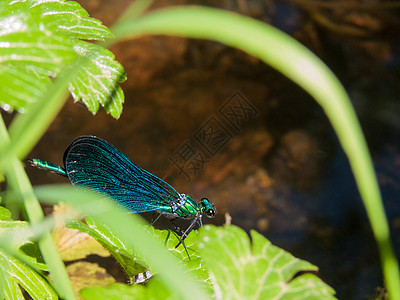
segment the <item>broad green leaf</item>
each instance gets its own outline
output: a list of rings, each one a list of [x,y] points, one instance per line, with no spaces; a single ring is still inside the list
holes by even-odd
[[[31,1],[36,3],[33,9],[39,10],[43,20],[43,24],[51,31],[55,31],[60,34],[62,34],[70,38],[90,40],[97,40],[104,41],[104,39],[113,37],[111,31],[98,20],[90,17],[86,10],[83,9],[77,2],[73,1],[58,0],[58,1],[50,0],[45,1]]]
[[[32,233],[29,227],[29,223],[24,221],[15,221],[11,219],[11,212],[7,209],[1,206],[0,207],[0,236],[4,242],[5,239],[9,247],[13,249],[17,249],[18,255],[27,262],[34,266],[38,269],[47,271],[47,267],[41,260],[40,253],[34,250],[36,245],[31,240]]]
[[[334,299],[334,290],[323,282],[316,276],[312,274],[303,274],[295,277],[299,272],[316,271],[317,267],[305,261],[296,258],[287,252],[271,244],[266,238],[254,231],[251,231],[251,241],[243,230],[235,226],[227,226],[223,228],[212,226],[204,226],[200,232],[200,237],[198,245],[200,253],[204,260],[212,278],[213,289],[217,298],[228,299]]]
[[[0,235],[3,243],[5,240],[10,249],[19,249],[14,251],[24,262],[0,248],[0,271],[4,287],[3,288],[7,299],[23,299],[19,285],[26,290],[33,299],[58,299],[57,295],[52,287],[43,276],[26,264],[26,262],[40,270],[47,270],[47,266],[38,260],[38,257],[28,255],[26,251],[31,252],[29,247],[34,245],[30,239],[31,235],[28,223],[23,221],[15,221],[11,220],[11,213],[5,208],[0,206]]]
[[[293,279],[290,283],[290,289],[286,291],[282,298],[286,300],[293,299],[305,299],[309,300],[332,299],[336,299],[333,295],[335,294],[334,290],[313,274],[307,273]]]
[[[192,230],[184,242],[190,256],[190,261],[188,258],[185,250],[182,244],[176,250],[175,247],[179,241],[179,237],[177,237],[175,233],[171,233],[171,231],[165,230],[157,230],[152,227],[148,229],[150,233],[153,234],[162,242],[164,241],[167,249],[178,256],[179,259],[183,261],[188,271],[197,281],[202,283],[203,288],[207,289],[210,294],[212,293],[212,284],[209,275],[208,270],[204,267],[203,259],[196,250],[198,241],[198,230]]]
[[[78,54],[89,59],[87,63],[81,66],[81,69],[70,85],[69,89],[75,101],[82,100],[88,108],[93,114],[97,113],[100,103],[105,109],[109,113],[115,118],[118,118],[122,112],[122,105],[124,102],[124,95],[121,88],[118,83],[122,82],[126,80],[126,75],[122,67],[118,62],[114,60],[114,55],[109,51],[97,45],[77,40],[75,48]]]
[[[7,260],[0,260],[0,299],[13,299],[24,300],[24,298],[21,290],[19,286],[17,281],[12,277],[14,276],[10,276],[10,265]],[[0,257],[2,253],[0,249]]]
[[[9,210],[2,206],[0,206],[0,221],[12,221],[11,214],[10,210]]]
[[[0,89],[0,106],[6,111],[14,109],[21,110],[34,100],[41,96],[50,85],[51,81],[49,77],[39,73],[23,65],[0,65],[0,82],[8,82],[7,86],[2,86]]]
[[[68,88],[76,101],[81,99],[93,114],[97,112],[100,104],[116,119],[121,115],[124,98],[123,93],[118,83],[126,80],[126,76],[121,65],[115,61],[112,53],[100,46],[82,40],[101,40],[112,37],[110,30],[95,19],[88,17],[88,13],[76,2],[60,0],[44,0],[12,1],[8,0],[3,2],[0,7],[0,79],[2,83],[0,87],[0,106],[7,110],[25,110],[29,104],[38,100],[50,86],[51,82],[48,76],[55,77],[60,76],[65,72],[81,57],[88,58],[87,62],[83,63]]]
[[[18,287],[17,283],[25,290],[26,290],[33,299],[59,299],[56,293],[50,284],[45,280],[43,276],[38,273],[24,263],[18,259],[11,257],[0,249],[0,264],[1,268],[0,272],[3,272],[3,276],[6,280],[8,284],[6,293],[17,297],[17,299],[22,299],[24,298],[19,298],[20,292]],[[13,299],[13,297],[9,297],[11,298],[6,299]]]
[[[4,212],[5,220],[0,220],[0,235],[6,236],[8,240],[7,240],[9,244],[16,248],[18,248],[27,243],[33,243],[29,239],[32,233],[28,230],[30,225],[24,221],[20,221],[8,220],[7,214]]]
[[[26,30],[19,32],[14,32],[3,34],[0,33],[0,64],[9,64],[14,67],[17,66],[22,69],[23,67],[30,66],[38,72],[52,76],[59,74],[65,65],[74,63],[77,57],[73,47],[72,41],[62,36],[58,36],[51,33],[46,33],[41,31],[33,30],[26,24]],[[0,20],[0,26],[17,26],[14,24],[3,24],[6,20]],[[2,82],[2,85],[6,85],[8,82]],[[9,21],[15,21],[14,19]]]
[[[4,6],[0,12],[0,64],[18,64],[27,64],[48,75],[54,75],[58,73],[62,70],[62,66],[74,62],[76,58],[76,53],[74,52],[72,40],[49,30],[45,27],[46,22],[43,22],[43,16],[40,11],[34,6],[39,1],[3,1]],[[19,66],[21,68],[26,65]]]
[[[159,230],[152,227],[147,228],[149,234],[153,235],[161,242],[165,245],[166,249],[172,252],[179,259],[187,263],[195,261],[199,259],[199,256],[194,249],[194,246],[197,240],[197,231],[193,230],[185,240],[185,245],[190,256],[190,261],[185,250],[185,249],[181,243],[179,247],[175,248],[180,241],[180,237],[175,233],[169,230]]]

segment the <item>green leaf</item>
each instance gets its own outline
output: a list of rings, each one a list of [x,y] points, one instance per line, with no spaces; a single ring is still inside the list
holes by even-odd
[[[103,247],[107,249],[110,253],[119,263],[129,277],[132,277],[147,270],[144,263],[137,258],[135,253],[129,243],[119,237],[107,226],[96,221],[95,218],[87,217],[85,220],[87,224],[75,219],[70,219],[66,224],[66,228],[75,229],[88,234],[97,240]]]
[[[189,234],[184,241],[185,245],[190,256],[190,260],[188,259],[187,254],[182,244],[177,248],[175,248],[178,243],[181,239],[175,234],[168,230],[157,230],[152,227],[151,226],[148,230],[150,234],[155,235],[159,241],[164,243],[166,247],[169,251],[177,256],[179,260],[183,262],[188,270],[187,272],[195,279],[199,282],[201,287],[206,290],[210,294],[212,294],[212,285],[209,273],[204,264],[203,258],[202,258],[197,250],[197,246],[199,235],[197,230],[192,230]],[[150,265],[150,272],[152,269]]]
[[[12,221],[11,214],[10,210],[9,210],[2,206],[0,206],[0,221]]]
[[[0,12],[0,60],[1,64],[9,63],[20,64],[27,64],[49,75],[54,75],[58,73],[62,70],[62,65],[74,62],[76,58],[76,53],[74,52],[72,40],[62,35],[55,34],[55,32],[50,30],[52,26],[46,26],[49,22],[45,22],[43,14],[36,5],[40,1],[3,1],[4,6]],[[46,5],[45,1],[41,6]]]
[[[212,226],[207,226],[202,229],[199,238],[196,232],[192,237],[192,242],[188,243],[190,248],[196,248],[196,240],[200,253],[204,257],[204,261],[194,254],[191,262],[197,260],[202,262],[202,268],[207,275],[205,280],[195,276],[198,281],[207,282],[203,287],[213,287],[209,290],[216,298],[229,299],[335,299],[333,290],[313,274],[307,273],[297,276],[298,272],[316,271],[317,267],[305,261],[298,259],[281,249],[273,245],[261,235],[253,231],[251,235],[253,244],[244,231],[234,226],[219,228]],[[83,289],[81,293],[82,297],[87,300],[102,297],[109,299],[128,299],[132,298],[139,299],[161,299],[174,298],[173,292],[169,290],[153,276],[145,286],[136,285],[130,286],[119,284],[114,284],[105,288],[95,287]],[[155,230],[155,234],[164,240],[168,232]],[[173,239],[167,237],[165,246],[175,245]]]
[[[83,9],[77,2],[61,0],[57,1],[51,0],[46,1],[32,1],[37,3],[33,9],[40,11],[39,15],[42,15],[43,24],[51,31],[55,31],[60,34],[62,34],[70,38],[90,40],[97,40],[104,41],[104,39],[113,37],[111,31],[98,20],[93,18],[90,18],[86,10]]]
[[[82,100],[88,108],[93,114],[97,113],[100,103],[105,109],[109,113],[116,119],[122,114],[122,105],[124,102],[124,96],[121,87],[117,84],[126,80],[126,75],[122,67],[118,62],[114,60],[114,55],[109,51],[97,45],[81,41],[77,41],[76,50],[79,54],[89,59],[89,61],[81,67],[81,69],[77,75],[72,81],[69,89],[75,101]]]
[[[18,253],[19,257],[38,269],[41,270],[47,271],[47,266],[42,262],[42,258],[40,256],[40,252],[31,249],[35,249],[35,244],[30,239],[32,234],[29,228],[29,224],[25,221],[3,220],[0,219],[0,234],[7,242],[9,246],[15,249],[19,249],[16,252]],[[7,215],[5,215],[5,219],[7,219]]]
[[[316,271],[317,267],[305,261],[296,258],[287,252],[273,245],[264,237],[255,231],[251,231],[252,244],[249,238],[243,230],[235,226],[227,226],[223,228],[212,226],[204,226],[200,232],[200,237],[198,245],[199,251],[205,262],[211,278],[215,295],[220,295],[224,299],[333,299],[334,290],[324,283],[316,276],[312,274],[303,274],[295,277],[299,272]]]
[[[1,250],[0,251],[0,261],[1,271],[8,284],[7,285],[6,294],[13,296],[5,299],[13,299],[14,294],[18,299],[24,299],[23,297],[19,298],[21,292],[19,289],[18,284],[28,292],[33,299],[58,299],[58,296],[52,287],[43,276],[38,273],[21,261],[10,256]]]
[[[2,259],[1,261],[0,259],[0,288],[1,286],[0,293],[0,298],[3,299],[14,299],[23,300],[24,298],[21,289],[20,289],[17,281],[10,274],[10,266],[7,262],[7,261]],[[0,249],[0,257],[4,254]]]
[[[6,241],[9,249],[19,249],[14,252],[19,258],[15,257],[2,249],[0,249],[0,266],[1,278],[5,296],[6,299],[23,299],[19,285],[26,290],[33,299],[58,299],[56,292],[44,277],[27,264],[28,263],[39,270],[47,270],[47,266],[41,262],[38,261],[38,257],[31,256],[21,249],[29,250],[33,244],[30,240],[31,233],[28,223],[23,221],[14,221],[10,219],[11,213],[6,209],[0,206],[0,235],[2,242]]]
[[[24,67],[30,66],[38,72],[48,75],[54,76],[62,71],[63,66],[75,62],[77,56],[73,48],[72,40],[57,35],[36,30],[29,27],[29,24],[24,24],[25,30],[18,32],[14,32],[3,34],[0,33],[0,64],[9,64],[14,67],[17,66],[22,69]],[[16,20],[0,20],[0,26],[5,26],[9,27],[18,26],[15,24],[3,24],[7,21],[12,22]],[[2,82],[2,85],[6,85],[7,82]]]
[[[0,105],[6,110],[25,110],[30,103],[35,102],[48,90],[51,83],[49,76],[54,77],[61,76],[73,65],[80,56],[89,60],[80,65],[76,76],[68,86],[76,102],[81,99],[93,114],[97,112],[100,104],[115,118],[119,117],[122,112],[122,105],[124,101],[124,95],[118,83],[126,80],[126,75],[121,65],[115,61],[112,53],[103,47],[81,40],[101,40],[112,37],[110,30],[95,19],[88,17],[88,13],[76,2],[60,0],[33,0],[29,1],[8,1],[2,2],[0,12],[0,79],[2,83],[0,87]]]
[[[27,243],[33,243],[28,239],[31,235],[30,231],[26,229],[28,229],[29,225],[27,222],[23,221],[4,220],[0,220],[0,235],[6,235],[8,239],[9,244],[14,246],[14,247],[18,248]],[[8,219],[6,214],[4,219]]]
[[[2,86],[0,89],[0,106],[6,111],[14,109],[23,110],[32,100],[39,98],[51,84],[51,80],[48,76],[38,73],[31,68],[24,65],[0,65],[0,82],[8,82],[7,86]]]

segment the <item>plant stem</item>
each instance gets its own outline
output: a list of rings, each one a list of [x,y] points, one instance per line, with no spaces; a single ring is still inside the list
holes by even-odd
[[[10,158],[4,170],[8,182],[12,190],[16,191],[23,199],[24,206],[30,221],[33,224],[39,223],[44,217],[43,212],[37,199],[33,192],[32,187],[23,167],[21,163],[15,156]],[[75,295],[63,262],[58,253],[50,232],[47,232],[39,242],[39,246],[44,259],[53,278],[55,288],[61,297],[67,299],[76,299]],[[0,139],[3,145],[9,145],[10,141],[3,119],[0,114]]]

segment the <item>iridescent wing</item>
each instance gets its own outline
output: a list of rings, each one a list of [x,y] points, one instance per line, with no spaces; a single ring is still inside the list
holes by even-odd
[[[80,185],[88,188],[94,191],[108,195],[121,205],[136,213],[159,210],[160,211],[170,212],[170,203],[174,202],[178,200],[179,194],[174,188],[164,181],[141,168],[134,163],[115,147],[106,141],[94,136],[82,136],[73,141],[64,154],[64,163],[68,177],[73,185]]]

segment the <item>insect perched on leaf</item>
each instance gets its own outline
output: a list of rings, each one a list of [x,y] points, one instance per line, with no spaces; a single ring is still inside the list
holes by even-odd
[[[177,247],[182,243],[190,260],[184,241],[196,224],[202,225],[202,215],[212,218],[215,214],[215,206],[205,197],[198,203],[186,194],[179,194],[174,188],[164,181],[138,166],[112,145],[106,141],[94,136],[81,136],[74,140],[64,153],[64,168],[38,159],[27,159],[28,163],[38,168],[50,171],[69,178],[72,184],[86,187],[92,190],[109,196],[118,204],[123,206],[133,213],[156,211],[160,214],[153,223],[162,215],[166,215],[170,217],[192,219],[191,223],[181,236]]]

